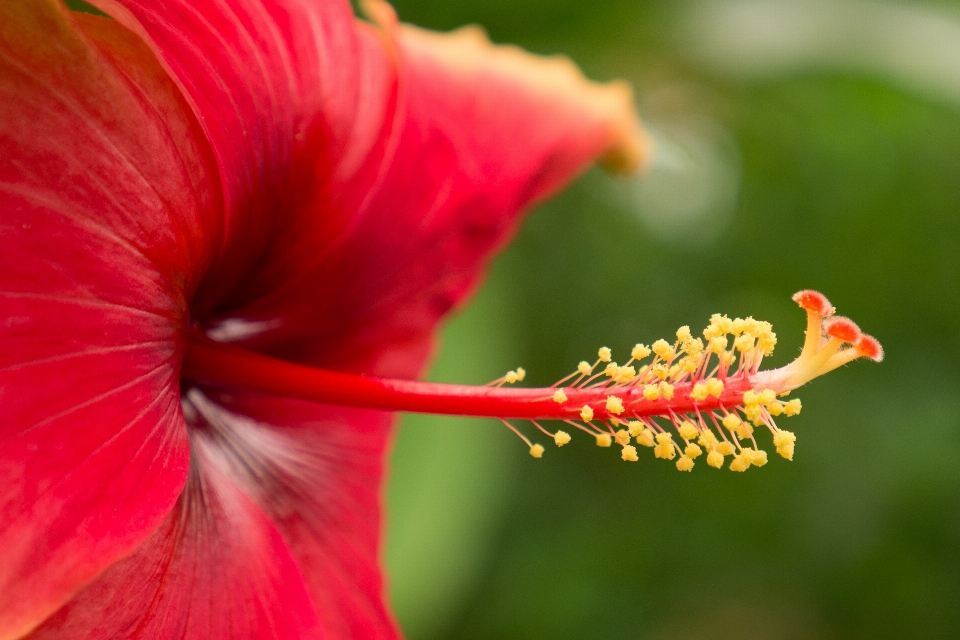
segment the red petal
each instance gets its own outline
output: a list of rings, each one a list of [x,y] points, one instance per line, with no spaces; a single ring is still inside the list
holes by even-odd
[[[377,39],[365,31],[358,37],[350,4],[343,0],[94,0],[91,2],[142,37],[181,88],[197,116],[217,158],[225,198],[227,243],[192,310],[199,316],[210,306],[224,306],[223,298],[263,259],[263,253],[274,246],[271,237],[298,228],[308,194],[328,181],[344,179],[383,153],[384,129],[389,126],[391,98],[395,83],[392,67]],[[243,281],[239,295],[248,299],[257,292],[249,281]],[[320,221],[320,226],[349,224],[352,208],[346,218]]]
[[[208,432],[229,466],[235,482],[257,502],[287,540],[307,583],[324,632],[330,638],[396,638],[397,630],[385,604],[381,565],[382,497],[383,459],[394,417],[387,413],[332,407],[264,396],[217,394],[206,395],[194,389],[187,397],[195,412],[194,424]]]
[[[136,629],[142,638],[302,638],[309,630],[329,638],[396,638],[396,628],[384,606],[380,559],[382,459],[392,417],[383,413],[326,407],[309,403],[254,396],[209,396],[192,389],[185,404],[194,448],[193,478],[171,517],[137,553],[109,570],[43,626],[37,638],[126,638]],[[268,620],[289,628],[268,629]]]
[[[330,179],[327,165],[319,163],[305,209],[272,244],[270,257],[246,283],[251,304],[237,299],[221,320],[245,319],[255,335],[232,335],[247,345],[288,359],[312,362],[322,366],[398,376],[415,376],[427,355],[436,323],[474,288],[492,254],[501,248],[515,230],[520,211],[562,186],[600,156],[627,165],[638,162],[643,149],[628,90],[622,84],[598,85],[588,82],[568,59],[540,59],[512,47],[494,47],[473,28],[442,36],[403,26],[396,34],[398,51],[387,50],[380,65],[385,68],[395,58],[401,88],[386,159],[373,152],[349,180]],[[370,116],[358,117],[357,130],[376,131],[380,122]],[[375,38],[372,30],[360,29],[359,40]],[[378,82],[373,96],[390,96]]]
[[[516,226],[518,212],[563,185],[599,156],[626,167],[639,162],[644,149],[627,88],[621,85],[599,86],[587,82],[569,60],[536,58],[511,47],[493,47],[473,28],[443,36],[405,27],[386,35],[354,19],[344,0],[167,0],[95,0],[95,4],[144,37],[180,85],[202,123],[219,162],[227,206],[227,248],[197,298],[197,315],[213,309],[228,326],[219,334],[236,339],[260,332],[247,346],[326,366],[408,376],[420,369],[435,323],[474,287],[490,255],[503,245]],[[371,4],[384,21],[392,19],[385,5]]]
[[[353,23],[347,2],[302,0],[97,0],[96,4],[143,37],[182,88],[211,143],[218,162],[227,209],[225,246],[196,299],[201,318],[209,312],[223,322],[213,330],[222,339],[247,339],[250,346],[292,359],[389,375],[414,375],[423,364],[436,323],[475,286],[491,254],[501,247],[516,227],[519,211],[558,188],[601,155],[627,164],[638,159],[639,145],[628,94],[622,86],[604,89],[587,83],[568,62],[540,62],[513,49],[495,49],[470,31],[441,37],[403,29],[394,43],[370,26]],[[291,479],[283,458],[257,457],[257,446],[244,446],[260,467],[275,467],[268,493],[258,493],[259,481],[239,482],[277,522],[300,564],[325,627],[337,636],[391,635],[377,564],[380,472],[387,429],[386,420],[361,413],[313,409],[282,400],[245,401],[236,413],[254,415],[277,430],[305,424],[303,463]],[[335,465],[338,473],[313,475],[313,471]]]
[[[267,517],[229,478],[230,470],[217,447],[202,434],[195,434],[193,466],[187,486],[169,517],[135,553],[107,570],[30,636],[30,640],[51,639],[91,640],[133,638],[189,638],[193,640],[294,640],[320,637],[316,616],[295,561],[285,541]]]
[[[0,306],[0,557],[0,637],[16,636],[37,624],[82,585],[143,541],[167,514],[185,482],[189,453],[179,404],[178,346],[188,288],[212,252],[203,240],[216,237],[216,219],[199,214],[213,205],[205,194],[215,193],[205,178],[211,162],[188,110],[145,47],[109,20],[87,16],[79,18],[93,41],[78,32],[74,18],[53,0],[20,0],[0,3]]]

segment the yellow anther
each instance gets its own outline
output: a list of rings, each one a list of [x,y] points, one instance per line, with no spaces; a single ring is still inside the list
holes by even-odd
[[[651,349],[641,343],[637,343],[633,348],[631,352],[631,357],[638,360],[648,357],[651,353]]]
[[[637,437],[644,431],[644,427],[643,423],[637,420],[627,422],[627,427],[631,436],[633,437]]]
[[[750,462],[742,455],[736,455],[729,465],[730,470],[738,472],[743,472],[747,470],[750,466]]]
[[[661,339],[653,343],[652,349],[655,354],[662,359],[667,361],[672,360],[675,356],[672,345]]]
[[[738,429],[742,422],[741,418],[737,415],[733,413],[730,413],[723,417],[722,422],[723,426],[732,432]]]
[[[679,342],[684,342],[692,339],[692,335],[689,326],[684,325],[677,330],[676,335]]]
[[[643,395],[645,399],[652,401],[659,399],[659,391],[657,385],[652,384],[644,385],[643,391]]]
[[[680,373],[681,369],[678,364],[673,364],[668,370],[668,377],[675,378]]]
[[[636,448],[630,445],[625,445],[622,450],[621,455],[622,460],[632,462],[636,462],[639,460]]]
[[[692,459],[695,459],[704,453],[698,445],[690,443],[684,450],[684,455]]]
[[[764,356],[768,356],[773,353],[777,342],[776,334],[772,332],[761,334],[757,339],[757,348],[761,351]]]
[[[706,449],[711,450],[718,444],[718,440],[712,431],[707,430],[700,433],[698,440],[699,444],[706,448]]]
[[[505,381],[510,384],[516,383],[519,379],[517,373],[513,371],[509,371],[504,377]]]
[[[724,456],[717,451],[711,451],[707,456],[707,464],[712,467],[717,468],[722,468],[724,461]]]
[[[723,419],[724,426],[739,438],[744,439],[749,438],[753,431],[753,427],[747,423],[743,421],[737,416],[733,414],[730,414]]]
[[[570,442],[571,441],[571,437],[568,433],[561,430],[556,432],[554,439],[556,446],[561,447]]]
[[[716,313],[710,316],[710,322],[715,322],[721,333],[733,333],[733,320],[725,316]]]
[[[677,461],[676,466],[678,470],[687,472],[691,471],[694,466],[694,461],[690,458],[684,455]]]
[[[612,358],[612,352],[610,348],[606,347],[601,347],[598,351],[598,357],[601,362],[610,362]]]
[[[717,444],[714,450],[724,456],[731,455],[735,453],[735,448],[729,441],[724,441]]]
[[[708,397],[708,393],[706,385],[702,383],[695,383],[690,393],[690,398],[697,402],[702,402]]]
[[[729,333],[731,333],[735,336],[741,335],[744,331],[746,327],[746,323],[743,319],[739,318],[735,318],[731,323]]]
[[[767,453],[765,451],[748,448],[749,449],[744,449],[742,454],[752,466],[763,467],[768,461]]]
[[[544,452],[544,448],[541,444],[536,444],[531,446],[529,452],[532,457],[537,458],[541,458]]]
[[[743,411],[746,418],[755,425],[760,426],[764,424],[763,415],[763,409],[761,405],[757,404],[752,404],[750,405],[745,405]]]
[[[556,403],[561,404],[565,403],[568,399],[563,389],[559,389],[553,394],[553,399]]]
[[[628,431],[624,430],[618,430],[615,435],[615,439],[619,445],[625,446],[630,443],[631,437]]]
[[[748,351],[754,348],[754,338],[748,334],[743,334],[736,338],[734,342],[734,346],[738,351],[743,352]]]
[[[581,419],[586,422],[590,422],[594,417],[594,413],[592,408],[588,405],[584,405],[581,410],[580,415]]]
[[[635,441],[639,444],[646,447],[654,447],[654,440],[652,431],[648,428],[644,428],[640,435],[635,436]]]
[[[671,400],[674,396],[674,386],[666,382],[661,382],[659,385],[659,392],[662,397],[667,400]]]
[[[696,356],[687,356],[680,361],[679,366],[679,370],[684,373],[694,373],[699,367],[701,358]]]
[[[773,443],[779,455],[788,460],[792,460],[794,454],[796,437],[794,433],[781,430],[774,434],[773,439]]]
[[[752,316],[748,316],[743,322],[743,331],[752,335],[756,336],[760,333],[761,329],[761,325],[760,321],[755,320]]]
[[[596,434],[596,442],[597,446],[606,448],[612,446],[612,437],[608,434]]]
[[[681,437],[686,440],[690,440],[696,438],[699,432],[693,423],[687,420],[685,420],[680,424],[678,432]]]
[[[525,377],[526,373],[525,369],[521,367],[518,367],[515,372],[518,381],[523,381]]]
[[[661,432],[656,435],[656,439],[657,443],[662,444],[672,444],[673,440],[673,435],[668,432]]]
[[[722,334],[720,329],[716,324],[712,324],[704,329],[703,334],[706,339],[711,342],[715,339]]]
[[[749,405],[754,404],[759,404],[759,396],[755,391],[749,390],[743,393],[743,400],[744,404]]]
[[[779,447],[788,443],[793,443],[796,441],[796,437],[794,433],[786,430],[778,430],[773,437],[774,446]]]
[[[577,367],[577,371],[582,375],[587,375],[591,373],[593,369],[592,365],[586,361],[581,361]]]
[[[670,369],[666,365],[661,363],[656,365],[652,367],[652,371],[654,375],[664,381],[669,376]]]
[[[683,342],[682,349],[688,356],[695,357],[701,354],[704,350],[704,344],[702,340],[698,338],[694,339],[689,339]]]
[[[654,448],[654,453],[656,458],[671,460],[677,455],[674,446],[671,444],[661,444],[656,445]]]
[[[625,384],[631,382],[636,376],[636,370],[631,366],[623,366],[619,368],[613,380],[619,384]]]
[[[799,398],[795,398],[784,404],[784,414],[789,417],[790,416],[794,416],[799,414],[802,407],[801,402]]]
[[[604,370],[604,374],[609,377],[615,377],[617,374],[619,368],[616,362],[611,362],[607,364]]]
[[[759,397],[759,403],[765,405],[769,405],[776,402],[776,393],[771,389],[765,389],[760,392]]]
[[[778,454],[789,461],[792,461],[795,453],[795,443],[790,443],[776,448]]]
[[[615,396],[608,396],[606,402],[606,410],[611,413],[617,415],[621,415],[624,411],[624,407],[622,401],[619,397]]]
[[[709,339],[708,350],[716,354],[720,354],[726,350],[728,346],[728,339],[725,335],[721,335]]]
[[[784,413],[784,405],[779,402],[775,402],[767,407],[769,413],[773,416],[778,416]]]
[[[708,394],[719,398],[723,392],[724,388],[724,383],[720,380],[716,378],[710,378],[705,381],[706,388]]]
[[[618,418],[614,417],[610,417],[609,420],[611,424],[615,427],[616,427],[622,424],[622,423]]]

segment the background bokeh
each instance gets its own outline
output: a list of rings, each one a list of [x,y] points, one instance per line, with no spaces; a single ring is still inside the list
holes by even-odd
[[[480,22],[496,41],[515,42],[539,53],[566,52],[594,78],[626,77],[636,85],[640,110],[661,145],[656,164],[643,180],[617,180],[594,171],[533,214],[516,241],[498,261],[478,299],[448,326],[432,377],[442,381],[482,383],[522,364],[532,384],[550,384],[603,344],[622,354],[635,342],[670,336],[682,323],[701,328],[714,311],[771,320],[781,340],[771,364],[780,365],[798,353],[804,317],[788,297],[799,288],[818,288],[887,347],[883,365],[860,361],[801,390],[804,412],[786,427],[798,433],[797,456],[741,475],[699,466],[688,475],[646,453],[633,465],[581,438],[537,461],[513,435],[494,421],[406,416],[392,458],[388,551],[393,603],[411,640],[451,638],[960,638],[960,33],[960,8],[953,5],[855,1],[693,2],[626,0],[394,0],[402,19],[439,30]]]

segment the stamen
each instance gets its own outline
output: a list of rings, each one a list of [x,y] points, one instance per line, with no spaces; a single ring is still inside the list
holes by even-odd
[[[647,357],[651,354],[651,349],[643,344],[639,343],[634,346],[631,352],[632,359],[637,360],[641,360]]]
[[[770,431],[775,451],[788,461],[794,459],[796,435],[778,428],[773,418],[800,414],[800,399],[783,401],[778,398],[809,381],[863,356],[881,362],[884,353],[877,339],[863,333],[852,320],[834,316],[835,309],[823,295],[808,289],[793,296],[809,318],[803,348],[798,358],[780,369],[760,371],[761,361],[772,352],[778,340],[769,323],[714,314],[701,339],[693,337],[689,327],[680,327],[673,344],[663,340],[633,346],[628,364],[617,366],[608,347],[599,348],[597,362],[581,361],[574,372],[548,388],[506,388],[524,380],[527,371],[519,367],[486,386],[478,387],[375,378],[316,369],[275,359],[209,340],[198,333],[188,336],[182,370],[184,380],[203,385],[246,388],[277,395],[330,404],[382,410],[497,417],[524,441],[533,457],[542,457],[544,448],[528,439],[509,419],[528,420],[559,447],[571,442],[570,433],[545,429],[538,420],[560,420],[594,437],[598,446],[609,447],[618,443],[623,461],[638,461],[637,446],[652,448],[656,458],[675,460],[678,470],[691,471],[695,460],[705,453],[708,466],[721,469],[727,456],[734,456],[729,468],[737,472],[767,464],[767,455],[758,445],[755,427]],[[656,357],[645,365],[631,365],[652,355]],[[667,420],[672,432],[657,423],[657,419]]]
[[[684,455],[691,459],[695,459],[700,456],[703,452],[701,448],[696,444],[688,444],[684,451]]]
[[[520,431],[506,420],[502,419],[500,421],[525,442],[529,448],[529,452],[531,456],[538,459],[541,458],[544,452],[544,448],[542,445],[533,443]]]
[[[614,415],[617,416],[623,413],[623,400],[622,400],[616,396],[607,396],[607,410]]]

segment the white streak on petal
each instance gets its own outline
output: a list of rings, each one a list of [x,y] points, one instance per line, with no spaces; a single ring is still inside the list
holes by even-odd
[[[282,325],[282,320],[278,319],[263,321],[250,321],[240,318],[228,318],[220,321],[205,332],[213,341],[228,343],[247,339],[270,330],[276,329]]]

